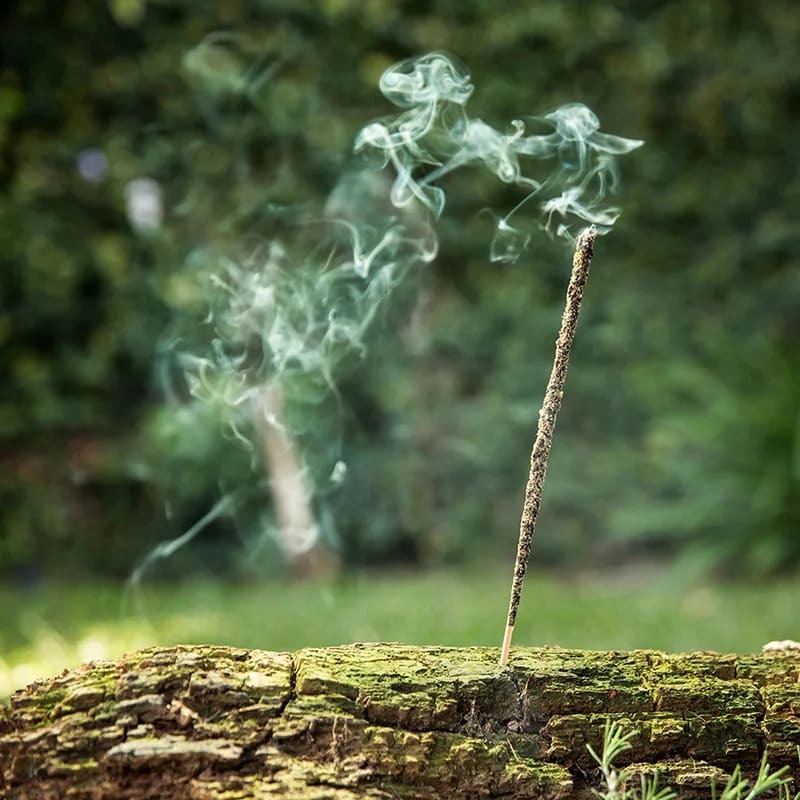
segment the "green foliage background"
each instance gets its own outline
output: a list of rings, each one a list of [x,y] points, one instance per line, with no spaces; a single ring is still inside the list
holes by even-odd
[[[389,111],[376,86],[381,70],[402,57],[443,48],[467,62],[477,87],[471,111],[495,125],[575,100],[595,109],[607,131],[647,141],[623,166],[622,217],[613,233],[599,242],[549,474],[536,550],[538,559],[574,563],[643,553],[684,558],[693,565],[768,572],[795,567],[800,552],[800,316],[798,127],[800,18],[794,2],[496,3],[483,0],[183,3],[179,0],[29,0],[3,9],[0,102],[0,342],[3,354],[0,388],[0,572],[126,574],[155,542],[184,530],[213,506],[221,491],[253,480],[248,456],[223,437],[214,411],[165,397],[168,343],[203,331],[200,276],[226,255],[267,234],[275,210],[325,198],[348,163],[351,140],[364,123]],[[513,268],[488,264],[485,205],[508,206],[507,190],[475,173],[451,180],[439,260],[402,295],[365,359],[350,370],[341,387],[342,402],[319,406],[315,442],[341,437],[350,478],[320,506],[332,537],[348,563],[448,561],[512,553],[529,449],[552,352],[570,256],[561,244],[543,242]],[[179,557],[176,570],[271,569],[277,556],[260,533],[261,503],[251,502],[233,522],[220,520]],[[164,189],[165,224],[155,236],[134,235],[125,216],[125,186],[141,175],[155,178]],[[88,147],[105,153],[109,173],[97,184],[80,178],[75,159]]]

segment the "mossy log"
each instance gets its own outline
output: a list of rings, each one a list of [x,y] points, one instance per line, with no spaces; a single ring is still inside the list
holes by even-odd
[[[800,655],[799,651],[742,656],[701,653],[674,655],[653,651],[603,652],[515,648],[509,669],[499,668],[497,649],[368,644],[281,653],[203,646],[143,650],[113,661],[93,663],[17,692],[0,714],[0,796],[8,798],[114,798],[278,798],[431,798],[586,798],[599,779],[586,745],[600,748],[604,723],[610,716],[636,731],[627,762],[630,772],[657,771],[684,798],[709,796],[711,782],[722,783],[737,764],[754,773],[765,751],[772,766],[789,764],[797,779],[800,736]]]

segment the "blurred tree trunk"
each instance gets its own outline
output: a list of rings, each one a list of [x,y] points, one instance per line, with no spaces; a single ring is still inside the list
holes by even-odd
[[[577,798],[588,797],[599,779],[585,744],[599,750],[605,718],[614,716],[637,731],[628,760],[633,772],[657,770],[682,798],[708,796],[711,781],[723,782],[736,763],[753,773],[765,751],[773,766],[790,764],[798,778],[796,747],[800,742],[800,653],[742,656],[702,653],[670,655],[654,651],[600,652],[547,649],[514,649],[509,671],[497,667],[497,649],[356,645],[289,654],[198,646],[140,651],[115,661],[91,664],[18,692],[7,709],[0,709],[0,795],[6,798],[286,798]]]
[[[272,385],[266,388],[262,394],[256,415],[264,459],[268,473],[278,525],[278,531],[282,548],[289,562],[292,573],[298,578],[313,578],[329,575],[338,570],[338,559],[319,538],[319,530],[312,507],[312,494],[304,467],[298,453],[294,439],[284,421],[283,396],[280,387]]]

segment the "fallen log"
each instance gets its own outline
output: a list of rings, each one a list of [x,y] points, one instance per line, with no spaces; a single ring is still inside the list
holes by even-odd
[[[675,655],[654,651],[598,652],[550,648],[513,650],[510,669],[499,668],[496,648],[414,647],[396,644],[365,644],[281,653],[212,646],[187,646],[142,650],[113,661],[92,663],[18,691],[0,713],[0,796],[13,799],[88,798],[135,800],[142,798],[294,798],[351,800],[355,798],[543,798],[588,798],[600,779],[586,744],[600,749],[605,720],[612,717],[636,732],[625,762],[632,772],[660,772],[660,783],[672,785],[682,798],[709,797],[712,782],[722,785],[736,764],[753,774],[765,752],[772,766],[789,765],[797,780],[800,737],[800,652],[792,651],[740,656],[701,652]]]

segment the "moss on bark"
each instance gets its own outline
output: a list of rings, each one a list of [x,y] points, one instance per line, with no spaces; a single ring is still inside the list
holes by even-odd
[[[658,771],[686,797],[708,797],[711,782],[722,783],[736,763],[754,772],[765,750],[774,767],[788,763],[798,776],[796,748],[800,743],[800,653],[735,656],[708,653],[598,652],[555,649],[517,649],[510,671],[497,667],[497,649],[418,647],[372,644],[279,653],[202,646],[144,650],[111,662],[91,664],[20,691],[0,713],[0,791],[8,798],[299,798],[544,798],[587,797],[598,779],[585,745],[599,747],[606,718],[613,717],[637,732],[627,757],[632,772]]]

